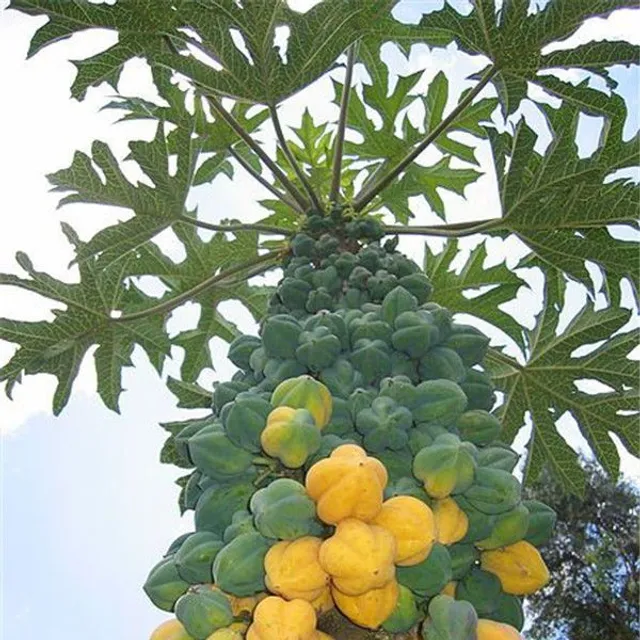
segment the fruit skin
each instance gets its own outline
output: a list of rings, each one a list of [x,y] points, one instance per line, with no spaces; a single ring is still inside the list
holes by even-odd
[[[545,504],[535,500],[526,500],[522,502],[530,513],[529,522],[525,537],[525,540],[537,547],[542,546],[548,542],[552,535],[555,525],[557,519],[557,515],[553,509]]]
[[[190,455],[198,469],[208,476],[215,480],[223,481],[229,481],[241,475],[251,467],[252,461],[252,454],[234,444],[224,431],[213,428],[209,426],[200,431],[190,438],[188,443]]]
[[[284,406],[280,406],[272,411],[268,417],[266,426],[260,437],[262,447],[267,454],[278,459],[288,468],[299,468],[304,464],[308,457],[312,455],[319,449],[321,441],[321,434],[310,412],[305,409],[296,409]]]
[[[345,358],[338,358],[331,366],[322,370],[319,376],[320,381],[327,387],[333,396],[340,398],[347,399],[354,389],[363,385],[364,383],[362,376],[353,366],[351,362]],[[334,399],[334,413],[335,411],[335,397]]]
[[[250,364],[250,356],[253,351],[261,346],[261,341],[259,337],[248,335],[240,335],[230,343],[227,357],[232,363],[240,369],[245,370],[249,369]]]
[[[316,624],[317,620],[314,609],[308,602],[298,599],[290,601],[274,596],[268,596],[254,609],[253,622],[247,632],[246,640],[317,640]]]
[[[407,311],[399,314],[394,321],[395,330],[391,338],[394,349],[404,353],[414,359],[423,357],[439,340],[440,334],[434,318],[428,311]]]
[[[306,409],[313,417],[316,425],[321,429],[330,421],[332,410],[332,400],[331,395],[327,387],[310,376],[304,375],[287,380],[278,385],[271,396],[271,403],[274,407],[283,406],[298,409]]]
[[[383,320],[392,326],[397,317],[404,312],[413,312],[417,311],[418,305],[417,299],[408,290],[401,286],[397,286],[384,297],[382,304],[381,315]]]
[[[467,369],[464,381],[459,384],[467,398],[468,402],[467,409],[482,409],[490,412],[496,400],[495,391],[495,387],[490,377],[487,373],[473,369]]]
[[[476,640],[477,614],[470,603],[463,601],[457,601],[447,595],[438,595],[430,601],[428,610],[429,616],[422,628],[422,640]]]
[[[489,515],[497,515],[508,511],[516,506],[520,500],[521,492],[521,486],[515,477],[504,470],[479,467],[476,471],[474,482],[464,493],[465,497],[473,507]]]
[[[437,540],[440,544],[451,545],[463,539],[467,532],[469,524],[468,517],[452,498],[445,498],[434,503],[433,510],[437,534]]]
[[[184,541],[174,558],[178,573],[183,579],[191,584],[201,584],[211,582],[212,578],[212,565],[216,555],[224,545],[216,534],[205,531],[200,531],[192,534]]]
[[[391,373],[391,355],[389,347],[384,341],[377,339],[359,339],[353,346],[350,356],[350,360],[362,375],[366,384],[373,384]]]
[[[511,626],[520,631],[524,628],[524,614],[522,601],[519,597],[509,594],[501,593],[497,601],[497,607],[485,617]]]
[[[264,559],[269,548],[269,542],[257,532],[248,532],[240,535],[227,544],[216,556],[213,566],[214,583],[223,591],[241,597],[250,596],[266,589],[265,582]]]
[[[312,500],[307,496],[304,486],[292,479],[286,478],[280,478],[271,482],[268,486],[256,491],[250,501],[250,510],[253,515],[256,529],[265,537],[286,540],[290,540],[308,535],[318,535],[322,533],[323,527],[315,518],[315,506]]]
[[[212,532],[220,537],[231,523],[234,513],[239,510],[246,509],[250,498],[256,488],[250,482],[225,486],[213,485],[204,491],[196,504],[195,513],[195,524],[197,530],[204,530]]]
[[[409,588],[412,592],[421,597],[431,597],[439,593],[452,578],[451,559],[446,547],[436,542],[427,558],[420,563],[407,567],[397,567],[397,579],[399,583]]]
[[[499,579],[505,593],[516,595],[528,595],[543,587],[550,579],[548,570],[537,549],[527,541],[521,541],[506,547],[490,551],[486,551],[481,554],[481,566],[484,570],[495,574]]]
[[[393,535],[381,527],[367,524],[354,518],[348,518],[339,523],[333,536],[322,543],[319,552],[319,562],[324,571],[331,576],[333,585],[345,595],[356,596],[361,595],[370,590],[381,588],[395,577],[394,559],[396,552],[396,543]]]
[[[265,558],[266,582],[267,587],[270,591],[287,599],[302,599],[312,603],[326,594],[330,581],[330,577],[319,563],[319,553],[322,539],[309,536],[305,536],[292,541],[282,541],[273,546],[268,552]]]
[[[225,529],[222,538],[224,543],[226,544],[239,535],[249,532],[256,531],[252,515],[247,509],[242,509],[235,512],[232,517],[231,522]]]
[[[302,329],[299,322],[291,316],[286,314],[280,314],[267,317],[262,326],[261,334],[263,347],[267,356],[286,359],[295,357],[295,352]],[[290,283],[283,284],[285,290],[293,291],[296,286],[307,292],[310,290],[310,286],[305,283],[298,285],[301,281],[297,281],[296,284]],[[304,296],[306,301],[306,292]]]
[[[188,590],[190,585],[186,581],[182,579],[177,570],[173,555],[163,559],[152,568],[143,587],[146,594],[155,606],[162,610],[172,612],[178,599]]]
[[[490,615],[497,607],[499,598],[501,594],[501,584],[495,575],[475,566],[468,575],[458,582],[456,589],[456,599],[470,602],[474,607],[478,615]]]
[[[218,413],[220,412],[224,405],[231,401],[241,392],[247,391],[249,389],[249,385],[241,381],[218,382],[214,383],[212,408]]]
[[[227,626],[233,622],[233,615],[230,603],[227,597],[219,591],[214,591],[206,586],[194,587],[176,602],[175,612],[176,616],[194,640],[206,640],[216,630]]]
[[[319,461],[310,468],[306,476],[305,482],[307,493],[316,503],[317,515],[323,522],[334,525],[347,518],[352,517],[367,522],[375,518],[382,506],[384,489],[388,479],[386,469],[377,459],[368,457],[365,451],[356,445],[341,445],[334,450],[329,458]]]
[[[356,417],[356,428],[364,437],[364,443],[366,450],[375,453],[388,449],[397,450],[405,446],[408,441],[408,431],[412,426],[413,422],[410,410],[388,397],[377,397],[370,407],[359,412]]]
[[[188,634],[182,624],[176,619],[172,619],[164,622],[153,631],[149,640],[194,640]]]
[[[479,466],[503,470],[511,473],[518,463],[519,455],[511,449],[505,446],[492,446],[481,448],[478,453],[477,462]]]
[[[451,348],[458,354],[466,366],[469,367],[480,363],[486,355],[490,340],[478,329],[470,325],[452,323],[449,335],[445,341],[444,346]]]
[[[460,493],[468,489],[474,481],[476,466],[472,445],[461,442],[459,438],[452,434],[444,434],[436,438],[431,446],[427,446],[421,449],[416,455],[413,462],[413,474],[424,483],[425,490],[431,497],[440,499],[445,498],[452,493]]]
[[[415,423],[436,423],[445,427],[456,422],[459,416],[465,411],[468,399],[458,384],[449,380],[428,380],[417,385],[418,397],[418,404],[412,411]]]
[[[332,596],[339,610],[353,622],[365,628],[376,629],[390,616],[395,608],[399,595],[399,585],[394,579],[381,588],[369,590],[363,594],[356,596],[346,595],[336,588],[332,586]]]
[[[438,346],[431,349],[420,359],[419,368],[419,373],[422,380],[450,380],[456,383],[463,381],[466,374],[466,368],[460,356],[453,350],[443,346]]]
[[[515,628],[509,625],[486,619],[479,619],[477,626],[477,640],[522,640],[522,637]]]
[[[384,502],[380,511],[373,521],[374,524],[384,528],[392,534],[396,543],[395,563],[399,566],[409,566],[423,561],[429,554],[436,538],[436,525],[432,511],[425,503],[414,497],[408,496],[398,496],[389,499]]]
[[[448,547],[452,563],[452,578],[457,581],[463,578],[471,569],[480,556],[479,552],[473,544],[456,543]]]
[[[498,438],[502,428],[500,421],[493,415],[484,410],[476,409],[467,411],[460,416],[456,422],[456,427],[462,439],[467,440],[478,446],[485,446],[492,442]]]
[[[479,549],[488,550],[510,545],[524,538],[528,529],[530,516],[527,508],[524,504],[520,504],[513,509],[497,516],[495,524],[491,533],[487,538],[477,541],[475,544]]]
[[[462,495],[457,495],[452,497],[463,511],[464,511],[468,519],[468,529],[466,535],[460,542],[463,543],[472,543],[485,538],[490,535],[496,520],[496,516],[486,514],[472,506],[470,502]]]
[[[272,408],[270,403],[257,394],[249,392],[244,392],[237,395],[235,400],[224,407],[221,416],[225,431],[230,440],[237,446],[253,453],[260,453],[260,436],[266,425],[268,416]]]
[[[335,361],[342,350],[342,346],[338,337],[333,334],[329,328],[320,326],[310,331],[303,331],[299,337],[299,345],[296,350],[296,359],[311,371],[318,372],[332,365]]]
[[[393,633],[403,633],[409,631],[418,621],[421,615],[418,610],[415,598],[412,592],[407,588],[402,585],[399,585],[398,599],[395,607],[392,613],[382,624],[382,628],[386,631]]]

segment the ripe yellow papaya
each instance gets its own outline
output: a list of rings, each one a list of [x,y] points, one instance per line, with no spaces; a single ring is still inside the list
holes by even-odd
[[[315,610],[317,615],[320,616],[325,613],[326,613],[334,608],[335,604],[332,597],[330,585],[327,586],[318,597],[314,599],[311,603]]]
[[[320,547],[323,541],[319,538],[309,536],[305,536],[292,541],[282,541],[271,547],[265,558],[266,582],[267,587],[270,591],[287,599],[301,599],[312,602],[326,592],[329,583],[330,577],[321,566],[318,559]]]
[[[312,465],[306,476],[305,484],[308,495],[316,502],[317,516],[326,523],[335,525],[346,518],[355,518],[367,522],[373,520],[382,508],[383,492],[388,480],[387,471],[380,461],[367,455],[366,451],[357,445],[345,444],[336,448],[329,458],[323,459]]]
[[[518,631],[513,627],[509,625],[486,619],[479,619],[478,622],[476,631],[477,635],[477,640],[522,640],[522,637]]]
[[[449,581],[441,591],[440,594],[450,596],[451,598],[455,598],[455,595],[457,583],[456,581]]]
[[[150,640],[192,640],[190,636],[187,633],[183,625],[176,619],[171,619],[164,622],[155,629],[151,635]]]
[[[463,539],[467,532],[469,524],[468,518],[464,511],[460,508],[455,500],[451,498],[446,498],[441,500],[437,500],[433,506],[433,510],[437,531],[437,541],[445,545],[451,545]]]
[[[305,409],[310,412],[314,419],[316,426],[320,429],[324,428],[330,421],[332,410],[332,398],[331,394],[326,386],[309,375],[304,375],[286,380],[278,384],[271,397],[271,403],[274,407],[283,406],[299,409]]]
[[[312,606],[307,601],[296,599],[290,601],[274,596],[269,596],[260,603],[255,609],[251,626],[247,630],[246,640],[317,640],[316,625],[317,621],[316,614]]]
[[[336,588],[332,587],[332,596],[337,606],[343,614],[356,624],[371,629],[376,629],[389,617],[395,608],[399,594],[398,584],[394,579],[381,588],[369,590],[363,594],[356,596],[346,595]]]
[[[490,551],[486,551],[481,554],[481,567],[486,571],[492,572],[499,578],[504,592],[515,595],[529,595],[547,584],[550,578],[548,570],[538,550],[532,545],[524,540],[506,547]]]
[[[343,593],[352,596],[361,595],[368,591],[381,588],[395,577],[394,561],[396,550],[396,544],[393,535],[381,527],[368,524],[353,518],[340,521],[333,536],[322,543],[319,553],[319,561],[321,566],[331,577],[333,585]]]
[[[394,536],[396,543],[396,550],[395,563],[400,566],[408,566],[419,563],[427,557],[436,539],[436,525],[432,511],[425,503],[415,497],[400,495],[386,500],[373,523],[384,528]]]

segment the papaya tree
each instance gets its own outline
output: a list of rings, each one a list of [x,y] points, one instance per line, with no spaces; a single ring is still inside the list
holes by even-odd
[[[75,62],[74,99],[106,81],[117,94],[105,107],[155,126],[151,140],[131,140],[126,161],[137,164],[145,179],[132,181],[109,146],[96,140],[89,154],[77,151],[70,166],[47,176],[64,205],[90,203],[119,207],[129,216],[83,241],[69,223],[61,228],[74,250],[79,280],[66,282],[38,270],[37,257],[15,256],[24,275],[2,274],[0,281],[62,304],[52,321],[0,320],[0,338],[17,346],[0,373],[8,396],[25,375],[49,374],[57,378],[52,412],[63,411],[83,359],[92,350],[101,400],[118,412],[122,372],[139,346],[161,376],[173,346],[184,352],[179,377],[165,376],[168,388],[191,417],[162,425],[169,432],[160,460],[181,468],[179,509],[194,521],[193,531],[172,542],[143,585],[152,603],[172,616],[152,633],[152,640],[299,640],[389,638],[436,640],[517,639],[524,625],[523,598],[544,586],[550,577],[539,548],[552,536],[556,513],[540,501],[523,499],[513,442],[523,426],[532,428],[520,474],[524,483],[548,469],[568,491],[581,495],[585,477],[557,422],[570,415],[607,474],[619,474],[618,445],[637,456],[637,367],[629,355],[638,340],[631,323],[637,285],[638,186],[629,176],[638,159],[638,137],[625,134],[626,105],[615,89],[614,66],[638,64],[638,48],[623,40],[566,45],[587,20],[636,6],[636,0],[473,1],[469,7],[425,7],[417,21],[406,20],[406,3],[389,0],[325,0],[305,5],[281,0],[114,0],[13,0],[9,8],[46,19],[33,36],[29,56],[79,32],[103,29],[117,35],[115,45]],[[194,188],[233,179],[248,176],[270,195],[258,203],[263,217],[251,221],[240,211],[225,211],[213,222],[191,205]],[[456,49],[474,64],[459,96],[445,73],[396,73],[383,54],[391,48],[406,55],[423,46]],[[485,172],[495,174],[497,211],[468,202],[468,221],[453,223],[443,193],[461,194]],[[147,61],[157,93],[156,101],[118,91],[121,70],[135,57]],[[535,325],[526,327],[503,307],[528,286],[528,273],[543,281]],[[288,122],[289,106],[323,81],[334,91],[321,120],[307,111]],[[233,378],[207,386],[202,377],[221,356],[210,349],[213,337],[227,342]],[[592,154],[584,155],[575,141],[584,115],[599,117],[602,126]],[[408,235],[445,241],[439,253],[428,243],[423,265],[398,250]],[[485,266],[493,239],[523,248],[516,263]],[[166,322],[187,302],[201,309],[195,326],[171,333]],[[255,332],[242,334],[222,302],[242,303],[256,322]],[[154,240],[169,229],[185,257],[176,262]],[[545,148],[523,111],[545,124],[550,140]],[[585,291],[584,304],[565,322],[575,288]],[[415,199],[441,221],[425,225]],[[479,241],[469,253],[457,241],[472,235]],[[143,286],[150,278],[163,286],[160,295]],[[480,149],[489,150],[490,164],[478,162]],[[561,71],[587,78],[574,84]]]

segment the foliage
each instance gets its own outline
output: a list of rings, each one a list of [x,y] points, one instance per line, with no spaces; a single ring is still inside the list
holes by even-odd
[[[611,74],[612,66],[637,63],[638,48],[624,41],[599,41],[568,47],[563,43],[589,19],[637,5],[634,0],[555,0],[530,8],[529,0],[511,0],[498,9],[494,0],[476,0],[464,15],[450,5],[423,14],[418,25],[400,22],[393,0],[324,0],[307,11],[295,10],[282,0],[249,3],[221,0],[94,3],[87,0],[13,0],[9,8],[48,19],[35,32],[28,55],[85,30],[106,29],[119,35],[116,44],[86,59],[74,61],[77,71],[71,95],[82,100],[90,88],[108,82],[117,94],[106,106],[126,119],[155,122],[154,138],[130,141],[127,162],[135,163],[145,177],[136,183],[126,177],[123,164],[103,142],[95,141],[89,154],[77,152],[70,166],[48,176],[63,204],[100,203],[122,208],[128,219],[105,228],[83,243],[67,224],[62,229],[75,248],[79,280],[64,282],[44,274],[21,252],[16,261],[27,276],[0,275],[1,284],[27,289],[61,305],[51,323],[0,319],[0,338],[18,345],[15,354],[0,370],[8,395],[23,376],[47,372],[58,379],[52,408],[57,415],[67,403],[81,362],[94,346],[99,394],[108,407],[118,411],[123,366],[130,366],[133,349],[140,345],[160,373],[174,346],[185,352],[179,379],[166,380],[184,408],[208,405],[211,390],[198,385],[201,372],[214,366],[209,345],[214,337],[229,342],[239,333],[220,303],[236,299],[259,321],[273,292],[252,278],[280,266],[289,252],[288,237],[308,225],[312,211],[329,217],[337,202],[344,206],[353,229],[372,220],[396,220],[382,229],[385,235],[417,234],[449,239],[442,253],[427,252],[426,270],[435,286],[432,301],[492,324],[514,341],[518,351],[492,350],[486,365],[505,397],[500,413],[507,437],[513,438],[529,416],[534,426],[526,469],[534,479],[547,462],[566,487],[580,493],[584,482],[574,454],[557,430],[556,421],[568,411],[608,472],[616,475],[620,461],[609,433],[615,433],[632,453],[639,450],[631,413],[637,409],[636,368],[628,356],[636,338],[628,330],[629,309],[621,307],[622,291],[637,286],[637,184],[623,176],[637,164],[638,135],[623,137],[626,110]],[[446,106],[456,98],[445,73],[435,74],[425,91],[422,72],[398,76],[382,58],[382,45],[393,41],[405,53],[422,44],[439,49],[452,44],[484,64],[452,108]],[[195,187],[237,175],[238,168],[257,180],[273,197],[261,201],[264,218],[250,222],[234,212],[213,224],[187,205]],[[487,219],[451,224],[443,193],[460,194],[483,173],[495,173],[501,210]],[[326,75],[332,80],[338,116],[319,123],[306,110],[299,124],[280,122],[279,108],[292,96]],[[521,241],[529,253],[515,271],[504,264],[485,268],[486,244],[477,245],[458,273],[451,270],[463,257],[454,238],[475,234]],[[526,329],[500,306],[514,299],[533,267],[545,277],[544,298],[534,329]],[[153,101],[117,93],[120,75],[128,61],[142,57],[149,63],[160,100]],[[599,293],[605,309],[589,301],[560,334],[561,309],[570,302],[566,282],[581,284],[592,298]],[[601,116],[604,126],[594,154],[584,158],[575,141],[583,114]],[[523,100],[534,100],[552,135],[546,150],[518,110]],[[172,335],[166,327],[172,312],[189,301],[200,305],[197,326]],[[161,251],[153,240],[171,228],[187,256],[179,263]],[[415,196],[420,196],[443,223],[435,226],[416,224]],[[554,75],[558,69],[593,75],[601,84],[573,84]],[[577,388],[585,378],[608,385],[605,393],[587,393]],[[490,144],[494,166],[479,166],[477,149]],[[561,100],[558,107],[527,92],[530,84]],[[146,292],[143,278],[153,277],[165,290],[158,298]],[[277,142],[274,155],[260,142],[275,131]],[[588,356],[574,353],[600,341]],[[421,155],[427,148],[435,150],[435,162]],[[612,224],[625,230],[612,236]]]
[[[533,484],[527,491],[530,497],[544,501],[554,508],[558,516],[554,538],[542,549],[552,577],[550,583],[540,592],[530,597],[528,614],[532,617],[528,635],[534,640],[544,640],[555,637],[578,638],[597,638],[605,628],[609,637],[623,640],[637,637],[639,631],[638,590],[640,567],[638,543],[638,517],[640,513],[640,498],[637,487],[628,482],[612,483],[596,465],[590,464],[587,468],[587,483],[583,500],[565,493],[561,484],[546,472],[540,482]]]

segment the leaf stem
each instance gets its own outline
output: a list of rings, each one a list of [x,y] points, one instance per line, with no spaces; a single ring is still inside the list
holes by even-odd
[[[290,181],[286,175],[244,128],[223,106],[219,99],[215,96],[211,94],[207,94],[206,96],[212,108],[259,157],[290,194],[304,211],[307,207],[307,201],[294,184]]]
[[[276,234],[288,236],[293,235],[296,231],[289,230],[274,226],[259,224],[261,223],[236,224],[218,225],[199,220],[183,214],[179,216],[179,220],[197,227],[214,231],[226,232],[249,231],[255,231],[272,234]]]
[[[137,320],[160,313],[165,313],[170,311],[196,296],[205,291],[214,285],[253,266],[265,263],[282,256],[282,250],[277,250],[257,257],[235,266],[208,278],[186,291],[154,306],[116,318],[110,318],[110,322],[119,323],[133,321]]]
[[[444,132],[445,132],[464,110],[471,104],[473,100],[491,80],[498,71],[497,66],[491,65],[478,83],[452,111],[449,115],[438,124],[433,130],[429,132],[423,140],[408,153],[381,179],[360,192],[353,202],[354,211],[360,211],[369,203],[401,173],[431,144]]]
[[[256,171],[236,150],[229,146],[228,150],[230,154],[253,178],[285,204],[301,214],[304,212],[301,206],[296,202],[290,199],[287,195],[283,193]]]
[[[502,222],[501,218],[487,220],[457,223],[446,225],[424,226],[398,225],[390,225],[384,226],[385,233],[392,235],[425,235],[441,237],[462,237],[484,232],[499,226]]]
[[[344,141],[346,128],[348,107],[354,66],[355,62],[356,44],[354,43],[348,49],[344,83],[341,99],[340,112],[334,150],[332,181],[330,195],[330,202],[337,202],[340,196],[341,175],[343,154]]]
[[[322,210],[320,202],[312,186],[302,168],[295,158],[287,142],[277,112],[277,107],[271,102],[269,109],[276,135],[283,152],[289,163],[303,185],[313,206],[318,210]]]

